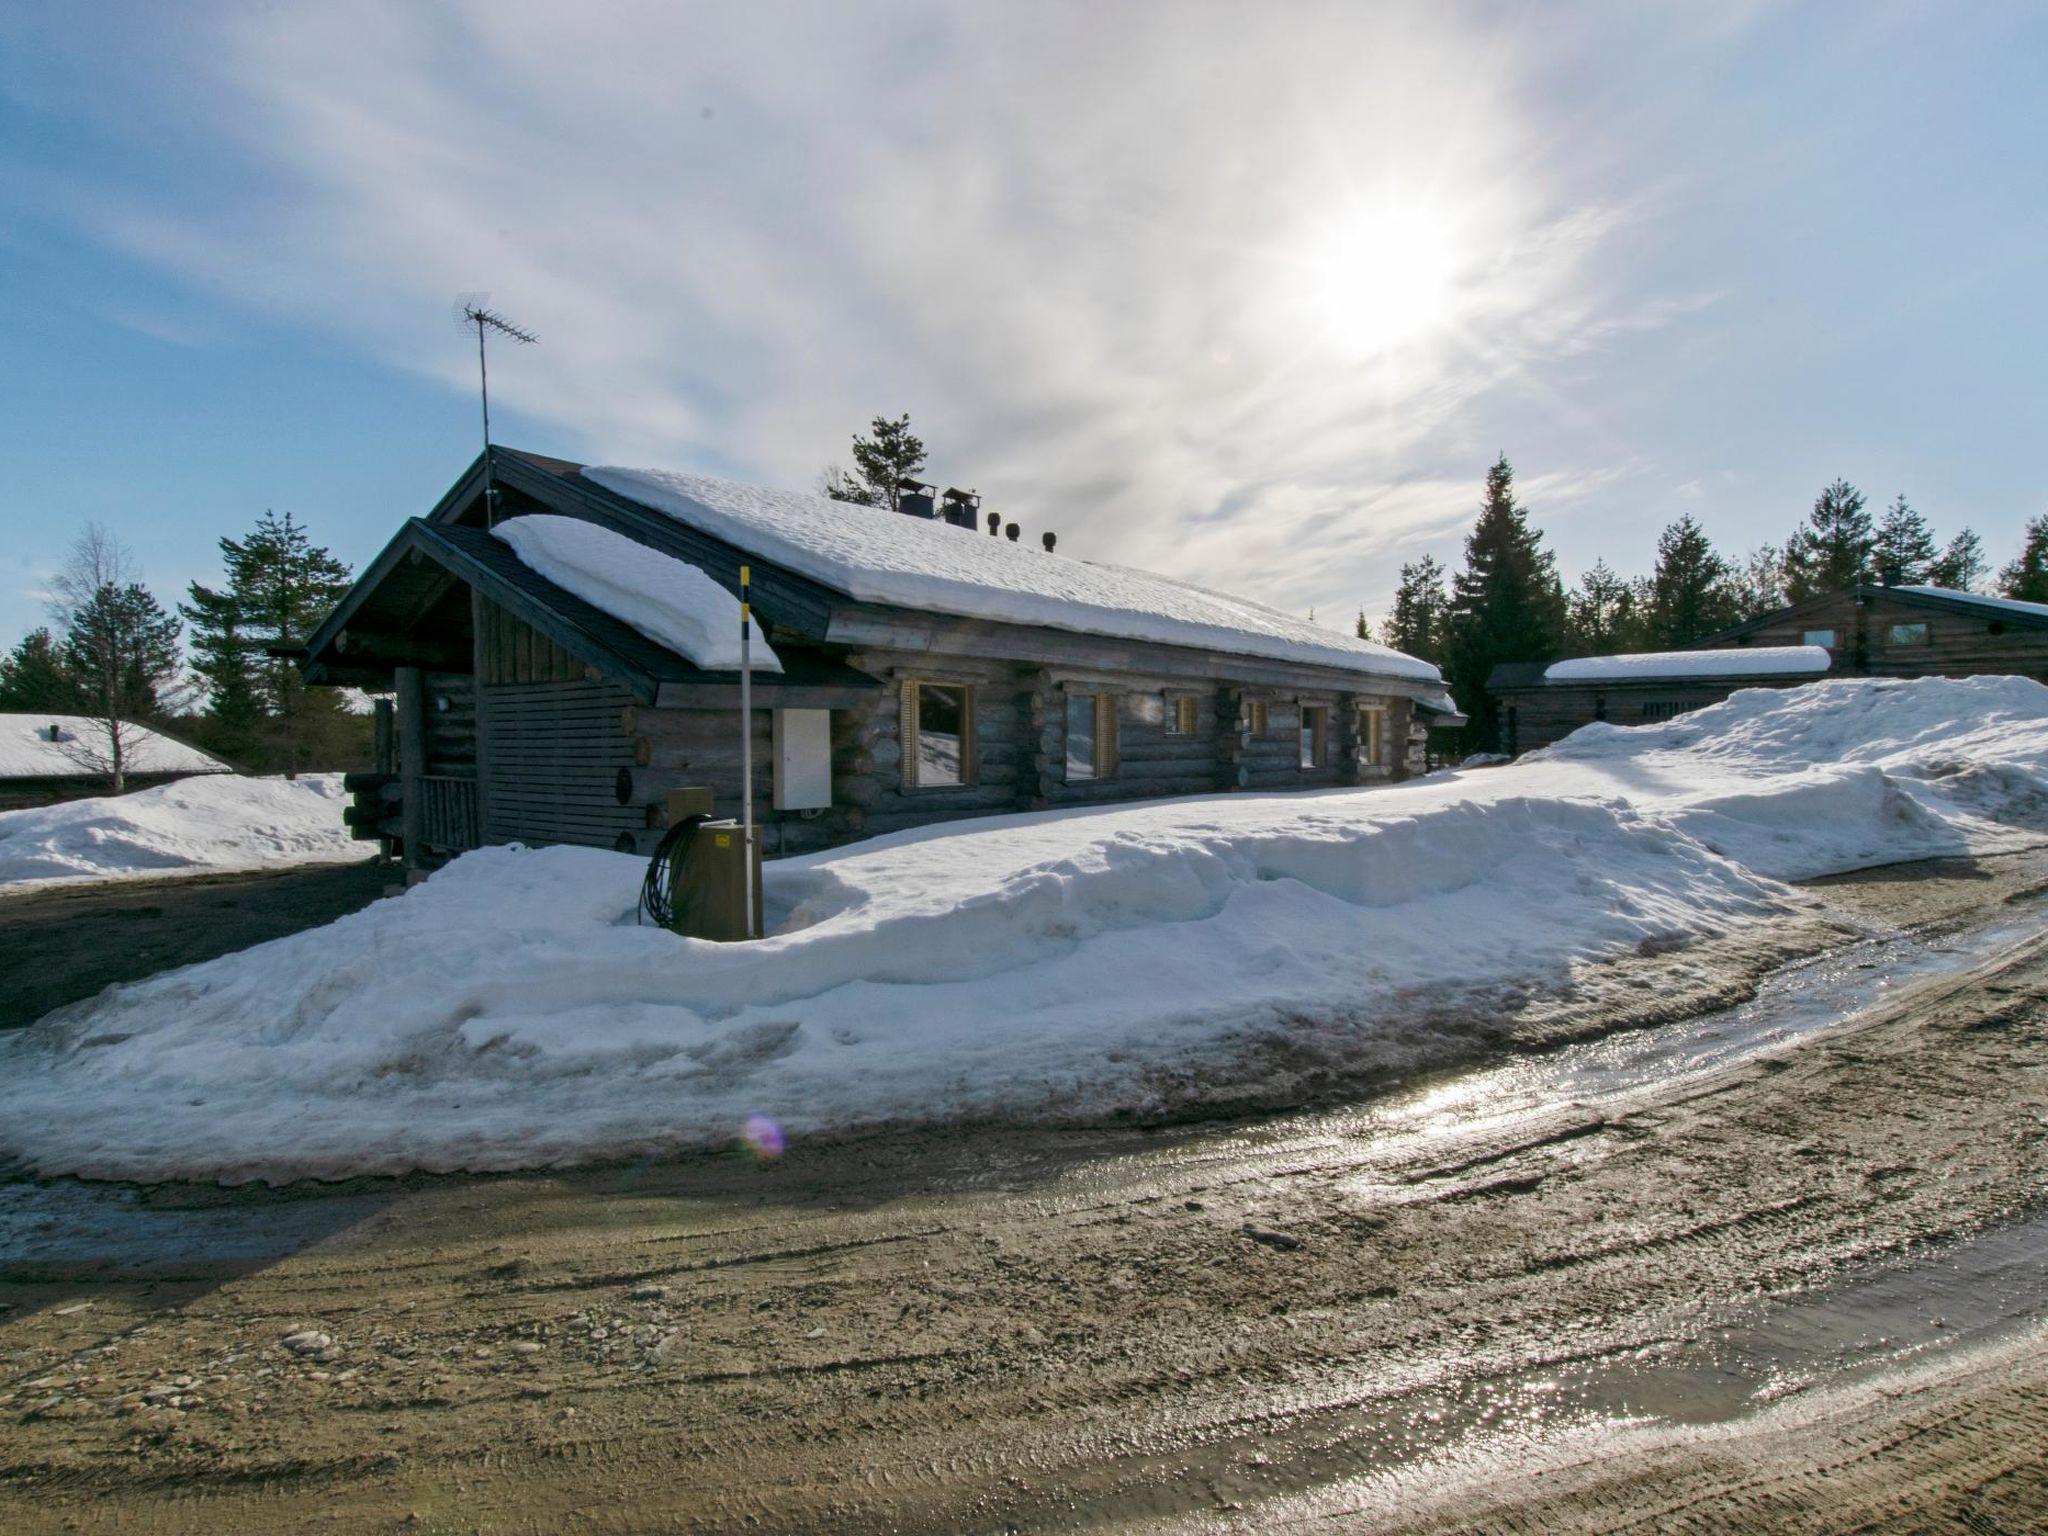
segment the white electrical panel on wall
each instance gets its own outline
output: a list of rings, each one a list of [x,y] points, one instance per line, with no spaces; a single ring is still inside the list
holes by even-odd
[[[831,738],[830,711],[819,709],[777,709],[772,712],[773,774],[773,803],[776,810],[822,809],[831,806]]]

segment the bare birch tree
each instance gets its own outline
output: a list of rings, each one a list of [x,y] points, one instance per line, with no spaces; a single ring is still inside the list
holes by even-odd
[[[92,728],[73,741],[59,743],[68,757],[85,771],[106,775],[115,794],[123,793],[144,722],[170,708],[179,685],[178,620],[166,614],[141,581],[132,555],[105,526],[92,522],[78,538],[52,584],[51,614],[63,631],[64,664],[78,687],[81,714],[92,721]]]

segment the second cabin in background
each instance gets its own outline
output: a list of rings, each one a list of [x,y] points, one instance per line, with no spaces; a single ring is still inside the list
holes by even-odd
[[[758,644],[751,729],[765,852],[785,854],[959,817],[1192,793],[1332,787],[1398,779],[1422,763],[1429,726],[1461,724],[1434,665],[1261,605],[1135,570],[1079,561],[991,516],[986,534],[972,501],[908,488],[899,512],[672,472],[596,468],[494,447],[489,498],[481,458],[424,518],[409,520],[308,642],[308,680],[397,692],[394,771],[359,780],[358,832],[406,841],[409,864],[490,842],[573,843],[643,852],[660,833],[667,789],[706,783],[726,816],[740,801],[737,571],[750,564]]]

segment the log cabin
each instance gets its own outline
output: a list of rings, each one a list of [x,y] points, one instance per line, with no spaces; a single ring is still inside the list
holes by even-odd
[[[2048,605],[1927,586],[1863,584],[1770,612],[1703,638],[1681,651],[1497,666],[1487,685],[1502,707],[1504,749],[1511,755],[1546,745],[1599,719],[1622,725],[1652,722],[1720,701],[1739,688],[1793,686],[1825,676],[1923,676],[2020,675],[2048,683]]]
[[[744,565],[757,632],[748,729],[765,854],[791,854],[954,818],[1190,794],[1323,788],[1397,781],[1425,763],[1429,729],[1462,724],[1434,665],[1255,603],[1135,570],[1081,561],[980,512],[971,495],[907,486],[899,512],[674,472],[598,468],[493,445],[424,516],[407,521],[309,640],[301,664],[309,682],[392,692],[377,773],[355,777],[351,826],[425,864],[484,843],[572,843],[645,853],[660,838],[669,789],[709,785],[719,815],[737,814],[741,793],[737,596]]]

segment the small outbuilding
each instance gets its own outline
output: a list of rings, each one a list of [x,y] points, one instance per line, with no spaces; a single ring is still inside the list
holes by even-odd
[[[1498,665],[1489,677],[1488,689],[1500,700],[1504,750],[1510,755],[1548,745],[1593,721],[1632,725],[1660,722],[1723,699],[1739,688],[1795,686],[1829,674],[1831,655],[1822,647],[1801,645],[1715,652],[1687,650],[1588,657],[1557,662]]]
[[[0,809],[14,809],[106,794],[110,786],[106,722],[88,716],[0,713]],[[128,790],[146,788],[190,775],[233,772],[228,764],[162,731],[137,725],[123,727],[124,779]]]
[[[749,568],[756,630],[749,732],[765,852],[791,853],[958,817],[1216,791],[1304,789],[1393,781],[1419,763],[1429,721],[1459,723],[1434,665],[1255,602],[1136,570],[1078,559],[991,517],[988,528],[911,486],[898,512],[679,472],[598,468],[494,446],[490,496],[480,458],[426,516],[407,521],[307,644],[307,679],[395,692],[396,774],[357,780],[366,799],[351,816],[362,836],[410,836],[414,861],[493,842],[576,843],[643,852],[661,833],[670,788],[708,785],[719,815],[737,813],[742,785],[738,658],[740,570]]]

